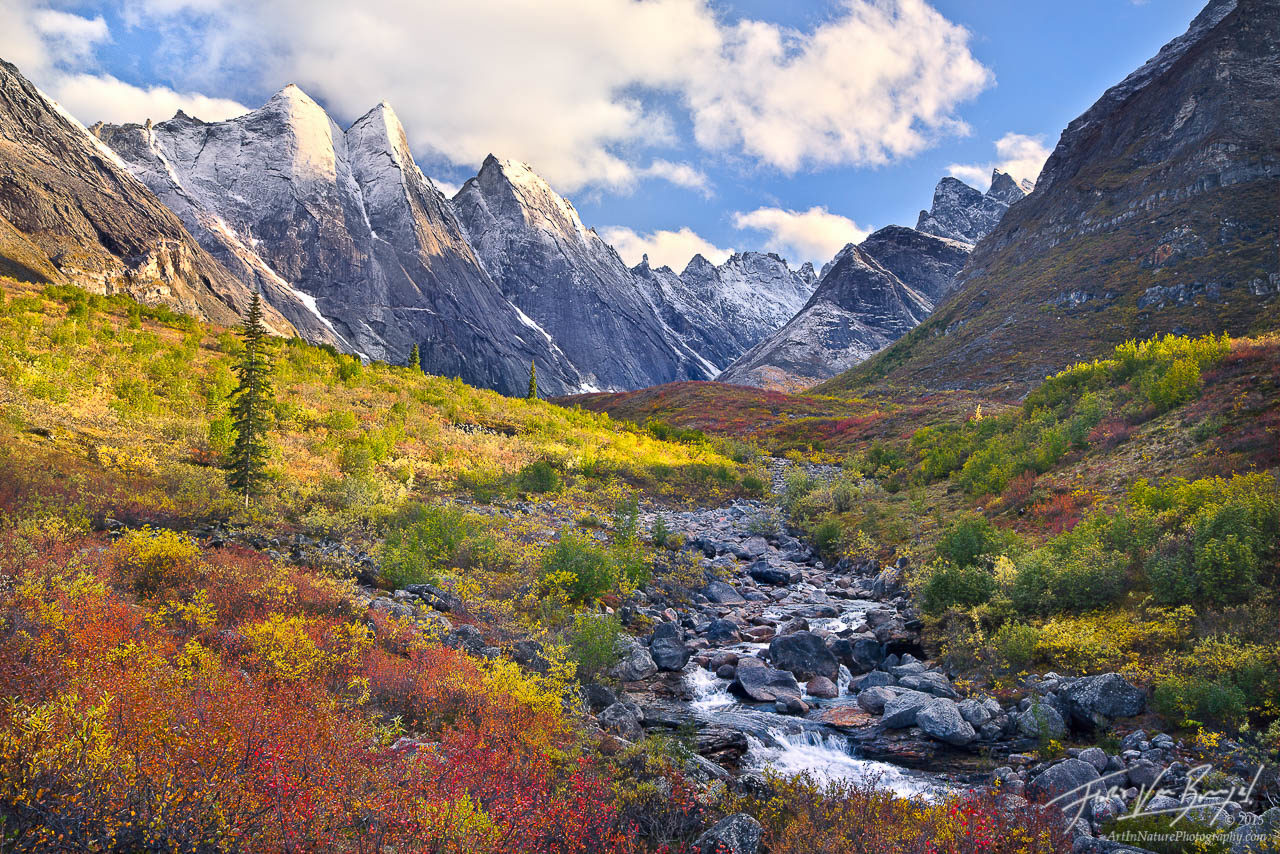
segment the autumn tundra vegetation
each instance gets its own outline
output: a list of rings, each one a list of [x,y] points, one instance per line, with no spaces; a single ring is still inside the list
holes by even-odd
[[[1069,848],[1060,814],[1032,806],[1011,809],[991,791],[910,800],[874,786],[772,775],[759,792],[697,783],[688,776],[689,735],[678,731],[623,745],[588,723],[579,688],[615,663],[621,607],[635,591],[686,571],[667,539],[637,529],[640,506],[708,505],[768,493],[767,453],[840,466],[837,477],[819,482],[796,466],[781,499],[786,518],[829,555],[913,555],[913,585],[939,654],[996,691],[1030,669],[1120,670],[1151,689],[1166,723],[1207,740],[1222,732],[1265,758],[1278,744],[1276,601],[1276,342],[1170,338],[1121,346],[1111,357],[1066,369],[1018,402],[958,397],[797,398],[798,418],[778,419],[785,395],[730,419],[742,390],[726,389],[719,428],[659,399],[643,419],[630,420],[537,399],[533,367],[528,398],[508,398],[405,367],[366,362],[331,349],[216,327],[127,299],[3,280],[0,336],[0,851],[681,852],[720,818],[745,812],[760,822],[769,852],[1051,852]],[[440,633],[367,606],[369,591],[447,581],[459,599],[452,624],[480,626],[499,654],[483,655],[444,645]],[[534,638],[538,661],[518,663],[505,647]],[[816,427],[806,444],[794,422]]]

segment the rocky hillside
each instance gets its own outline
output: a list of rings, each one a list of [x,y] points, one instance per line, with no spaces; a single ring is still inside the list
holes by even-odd
[[[0,273],[24,281],[74,284],[96,293],[125,293],[147,303],[163,303],[198,317],[221,323],[233,323],[250,296],[246,285],[231,275],[194,241],[177,217],[125,169],[125,164],[55,103],[45,97],[11,65],[0,60]],[[293,328],[281,315],[272,311],[267,321],[276,332],[289,333]]]
[[[447,200],[415,165],[399,120],[387,104],[377,106],[344,132],[316,102],[291,84],[257,110],[225,122],[209,123],[181,114],[155,126],[98,127],[98,133],[181,216],[202,242],[250,285],[269,285],[263,290],[272,301],[283,293],[301,294],[312,320],[303,330],[312,341],[336,337],[344,349],[399,364],[417,343],[425,370],[514,394],[526,388],[530,361],[537,361],[541,386],[551,393],[577,390],[583,381],[545,333],[504,297],[476,259]]]
[[[1006,385],[1013,391],[1077,359],[1090,358],[1127,339],[1167,332],[1258,333],[1276,328],[1280,276],[1276,248],[1276,181],[1280,168],[1274,121],[1280,106],[1280,5],[1276,0],[1214,0],[1186,31],[1067,126],[1032,195],[1015,206],[975,251],[959,279],[956,293],[924,325],[869,364],[830,386],[833,391],[888,377],[891,382],[942,388]]]

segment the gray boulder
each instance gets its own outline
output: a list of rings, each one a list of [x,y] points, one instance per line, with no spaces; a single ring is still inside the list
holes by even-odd
[[[1077,758],[1092,765],[1098,770],[1100,774],[1104,772],[1108,764],[1108,757],[1105,751],[1097,747],[1092,747],[1082,750]]]
[[[822,676],[815,676],[806,684],[806,693],[811,696],[819,698],[830,699],[836,698],[839,693],[837,685],[829,678]]]
[[[790,574],[784,570],[771,565],[765,560],[754,562],[748,569],[748,575],[758,583],[778,586],[787,585],[790,581]]]
[[[1047,703],[1036,703],[1016,717],[1018,730],[1024,737],[1033,738],[1060,739],[1066,734],[1066,725],[1061,716],[1055,708]]]
[[[883,714],[888,702],[903,692],[903,689],[892,686],[873,686],[859,692],[857,696],[857,704],[865,710],[874,714]]]
[[[710,582],[702,592],[710,602],[726,605],[743,605],[746,600],[728,583],[719,580]]]
[[[870,634],[864,634],[845,639],[838,639],[831,644],[831,652],[855,675],[873,671],[884,661],[885,655],[884,647]]]
[[[601,728],[631,742],[639,741],[644,737],[643,724],[643,714],[638,704],[627,702],[617,702],[603,710],[598,717]]]
[[[1091,794],[1103,794],[1105,786],[1099,782],[1100,776],[1095,766],[1078,759],[1067,759],[1052,766],[1032,779],[1028,787],[1028,793],[1032,798],[1047,802],[1057,800],[1059,804],[1070,804]]]
[[[943,674],[935,671],[930,671],[925,673],[915,674],[909,674],[899,679],[899,684],[907,688],[928,693],[934,696],[952,699],[958,699],[958,694]]]
[[[823,638],[811,632],[803,631],[774,638],[769,647],[769,657],[774,666],[792,672],[798,680],[806,681],[816,676],[824,676],[834,681],[839,676],[839,662],[827,647]]]
[[[759,854],[763,832],[761,825],[749,815],[739,813],[722,819],[700,836],[693,844],[692,850],[698,854]]]
[[[726,619],[718,619],[711,622],[706,629],[704,634],[708,641],[715,643],[732,643],[740,641],[740,630],[738,624]]]
[[[1141,714],[1146,708],[1146,693],[1130,683],[1118,674],[1110,673],[1096,676],[1084,677],[1066,682],[1058,693],[1071,720],[1076,725],[1087,729],[1108,727],[1115,719],[1131,717]]]
[[[916,725],[918,712],[934,699],[929,695],[917,691],[903,690],[884,705],[882,723],[885,727],[893,729],[907,728]]]
[[[653,676],[658,672],[658,668],[649,650],[638,643],[631,641],[624,650],[622,659],[611,671],[612,675],[621,682],[632,682],[645,680]]]
[[[738,664],[734,680],[730,686],[730,691],[738,695],[757,702],[774,702],[781,698],[791,697],[797,700],[801,700],[801,690],[793,674],[787,671],[773,669],[756,659],[743,659]]]
[[[964,720],[956,703],[950,699],[938,697],[927,703],[917,711],[916,724],[927,734],[934,738],[954,746],[965,746],[974,741],[977,735],[972,725]]]
[[[893,686],[898,683],[891,675],[883,671],[872,671],[861,676],[855,677],[850,683],[850,691],[855,693],[876,687]]]
[[[679,625],[671,622],[661,624],[655,629],[650,645],[650,653],[659,670],[664,671],[681,671],[689,660],[691,652],[683,641],[683,631]]]
[[[992,720],[994,715],[984,703],[974,699],[968,699],[959,703],[958,706],[961,716],[974,727],[980,727]]]

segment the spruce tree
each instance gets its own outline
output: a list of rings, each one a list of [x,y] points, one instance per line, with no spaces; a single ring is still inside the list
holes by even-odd
[[[421,371],[421,364],[419,347],[417,343],[414,343],[411,348],[409,356],[407,361],[406,366],[412,369]]]
[[[536,364],[534,360],[531,360],[531,364],[528,390],[526,398],[529,400],[534,400],[538,398],[538,394],[536,370]]]
[[[229,455],[227,479],[230,487],[243,496],[246,506],[252,496],[261,493],[266,476],[268,414],[273,401],[270,379],[271,366],[269,361],[267,332],[263,324],[263,315],[260,294],[254,292],[241,331],[244,347],[240,360],[235,369],[239,383],[231,395],[231,414],[236,436]]]

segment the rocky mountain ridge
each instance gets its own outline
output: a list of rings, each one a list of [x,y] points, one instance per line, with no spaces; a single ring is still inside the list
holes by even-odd
[[[975,246],[996,227],[1010,206],[1030,193],[1035,185],[1027,180],[1018,181],[1006,172],[997,169],[993,171],[990,187],[985,194],[954,177],[944,177],[936,186],[930,210],[920,212],[916,227],[917,231]]]
[[[823,269],[816,289],[801,309],[777,331],[760,340],[717,378],[721,382],[784,390],[796,390],[834,376],[867,359],[921,323],[950,292],[973,247],[969,239],[982,239],[991,223],[1021,197],[1022,188],[1007,175],[996,170],[989,193],[985,195],[953,178],[944,178],[935,194],[931,227],[963,235],[961,239],[901,226],[887,226],[868,236],[862,243],[846,245]]]

